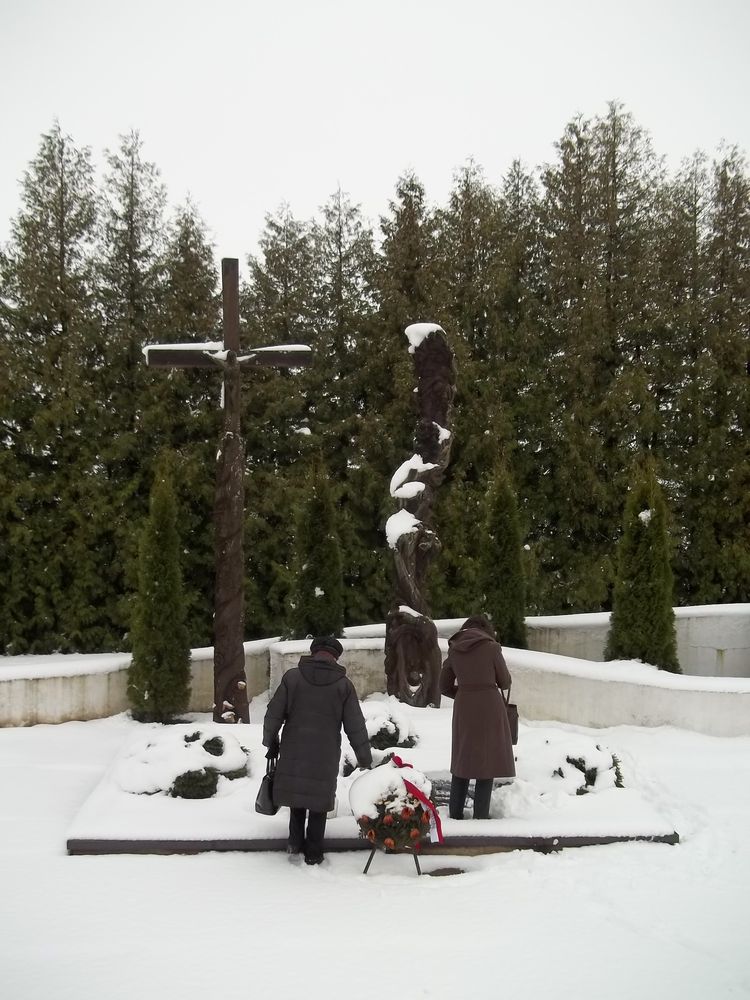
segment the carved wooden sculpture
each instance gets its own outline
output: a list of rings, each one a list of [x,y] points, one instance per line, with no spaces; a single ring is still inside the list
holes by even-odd
[[[396,580],[394,609],[389,613],[386,624],[385,663],[387,691],[405,702],[419,706],[440,705],[438,680],[441,664],[436,628],[430,618],[426,579],[429,565],[439,549],[439,540],[432,527],[435,495],[448,465],[452,440],[450,426],[456,379],[454,358],[442,328],[434,324],[415,324],[405,331],[413,354],[416,374],[418,419],[414,438],[415,454],[398,469],[391,480],[391,493],[399,502],[400,510],[389,519],[386,529],[390,546],[394,549]]]

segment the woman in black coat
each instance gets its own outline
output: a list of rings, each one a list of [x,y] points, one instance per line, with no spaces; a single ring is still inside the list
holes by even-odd
[[[268,706],[264,721],[263,743],[268,749],[268,757],[279,756],[273,784],[274,804],[290,808],[288,854],[303,853],[308,864],[317,864],[323,861],[323,844],[327,812],[333,808],[340,760],[342,725],[361,767],[369,768],[373,761],[365,722],[354,686],[337,660],[343,651],[341,643],[334,637],[319,637],[312,640],[310,655],[301,657],[298,667],[286,671]]]

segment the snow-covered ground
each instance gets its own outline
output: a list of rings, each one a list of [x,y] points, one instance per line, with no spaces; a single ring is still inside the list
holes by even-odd
[[[329,853],[323,867],[294,866],[283,853],[220,853],[191,856],[66,856],[64,842],[82,807],[123,750],[142,730],[125,715],[92,722],[0,730],[0,996],[9,1000],[148,1000],[274,997],[495,997],[683,1000],[750,996],[747,898],[750,891],[750,738],[716,738],[674,729],[623,727],[597,731],[552,723],[531,724],[528,746],[544,727],[560,742],[594,739],[622,757],[626,780],[650,798],[682,837],[679,846],[639,843],[572,849],[551,856],[517,851],[469,858],[424,857],[425,871],[455,863],[467,873],[445,878],[418,878],[409,856],[377,856],[365,877],[363,852]],[[254,775],[259,774],[257,721],[246,730]]]

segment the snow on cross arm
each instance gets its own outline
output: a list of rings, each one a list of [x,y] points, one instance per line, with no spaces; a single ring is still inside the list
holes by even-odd
[[[247,354],[237,358],[241,362],[265,353],[299,355],[303,355],[311,353],[312,348],[308,345],[298,344],[284,344],[280,345],[276,345],[254,348]]]
[[[142,353],[148,362],[149,352],[170,351],[189,351],[204,352],[214,354],[224,351],[224,344],[220,342],[193,342],[187,343],[152,344],[142,347]]]

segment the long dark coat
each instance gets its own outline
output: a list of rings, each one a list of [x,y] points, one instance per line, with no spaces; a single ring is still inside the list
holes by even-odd
[[[449,652],[441,671],[440,684],[442,694],[455,700],[452,723],[452,738],[451,773],[457,777],[482,779],[515,776],[515,766],[511,734],[504,702],[499,688],[509,689],[511,678],[499,644],[485,632],[477,628],[466,628],[449,638]]]
[[[280,750],[273,787],[275,805],[302,808],[318,812],[326,812],[333,809],[340,757],[342,724],[361,767],[370,767],[372,762],[371,749],[364,719],[355,689],[342,665],[324,657],[302,656],[298,667],[285,672],[279,686],[270,701],[264,718],[263,743],[267,748],[276,740],[282,726]]]

